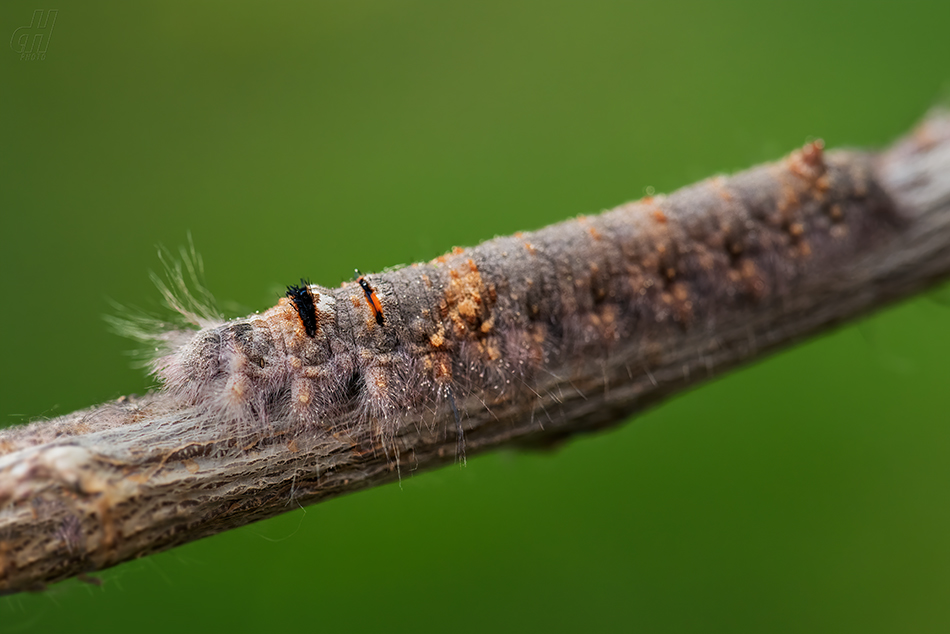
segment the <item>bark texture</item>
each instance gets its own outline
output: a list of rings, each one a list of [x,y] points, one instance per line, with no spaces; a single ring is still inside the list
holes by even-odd
[[[625,205],[595,217],[580,217],[534,232],[496,239],[419,264],[332,289],[307,285],[261,315],[209,325],[199,333],[177,333],[158,370],[166,389],[143,397],[131,397],[54,419],[0,431],[0,592],[31,590],[262,519],[305,504],[393,480],[401,468],[430,468],[499,445],[548,443],[611,425],[679,390],[933,284],[950,273],[950,114],[935,113],[912,133],[883,153],[824,152],[820,142],[810,143],[781,161]]]

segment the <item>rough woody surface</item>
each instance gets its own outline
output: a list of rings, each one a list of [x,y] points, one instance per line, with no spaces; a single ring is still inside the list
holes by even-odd
[[[284,512],[291,508],[396,479],[401,468],[428,468],[503,444],[542,444],[609,426],[677,391],[928,286],[950,274],[950,115],[937,112],[906,138],[881,154],[825,150],[813,142],[781,161],[728,177],[716,177],[672,194],[630,203],[598,216],[577,218],[535,232],[500,238],[420,264],[366,278],[370,291],[353,282],[333,290],[310,285],[312,314],[290,298],[258,316],[209,324],[199,333],[170,332],[170,348],[156,366],[166,388],[143,397],[131,397],[54,419],[0,431],[0,592],[40,589],[52,582],[107,567]]]

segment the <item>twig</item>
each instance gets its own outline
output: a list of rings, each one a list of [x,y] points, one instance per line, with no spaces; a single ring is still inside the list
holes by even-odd
[[[171,353],[163,363],[165,390],[0,432],[0,592],[18,592],[107,567],[332,497],[397,479],[400,467],[428,468],[497,446],[547,443],[612,425],[676,392],[836,324],[925,288],[950,274],[950,114],[935,113],[912,134],[881,154],[824,151],[814,142],[780,162],[624,206],[600,216],[576,219],[533,233],[496,239],[480,246],[332,290],[305,286],[262,316],[220,324]],[[204,357],[231,363],[205,369]]]

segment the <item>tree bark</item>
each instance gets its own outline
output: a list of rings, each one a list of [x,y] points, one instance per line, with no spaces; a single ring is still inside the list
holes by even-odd
[[[331,497],[394,480],[403,468],[429,468],[498,446],[547,444],[612,425],[672,394],[818,332],[926,288],[950,274],[950,113],[936,112],[909,135],[882,153],[824,152],[820,142],[810,143],[780,162],[705,181],[672,194],[631,203],[596,217],[578,218],[535,232],[507,237],[335,289],[306,285],[262,315],[210,325],[197,334],[172,333],[176,342],[157,366],[165,388],[143,397],[129,397],[54,419],[0,431],[0,593],[42,589],[49,583],[118,564]]]

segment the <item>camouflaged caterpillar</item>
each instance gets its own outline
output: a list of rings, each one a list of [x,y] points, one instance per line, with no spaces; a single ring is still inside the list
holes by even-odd
[[[303,282],[265,312],[229,321],[205,314],[166,289],[170,303],[200,330],[195,332],[173,331],[160,335],[164,350],[152,366],[165,391],[195,411],[227,424],[315,426],[393,439],[405,421],[446,420],[453,413],[460,433],[467,414],[515,402],[537,409],[554,390],[573,389],[582,395],[648,375],[652,383],[682,379],[650,373],[659,367],[699,371],[719,343],[706,335],[745,313],[769,303],[794,301],[796,284],[812,267],[826,267],[894,222],[893,208],[868,180],[865,168],[849,171],[826,159],[818,141],[789,156],[778,168],[766,165],[726,181],[715,178],[665,197],[653,197],[592,217],[580,217],[530,233],[496,238],[471,249],[457,249],[434,260],[358,279],[333,289]],[[667,359],[668,342],[694,336],[697,353],[690,359]],[[702,215],[690,212],[698,200],[704,201]],[[869,197],[882,200],[867,213]],[[825,244],[847,242],[830,250]]]

